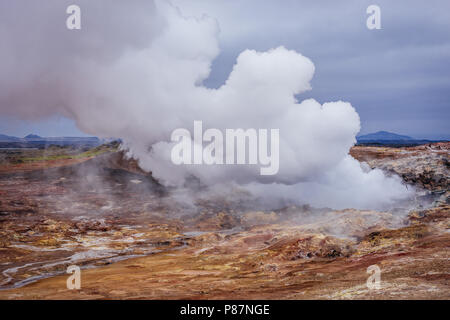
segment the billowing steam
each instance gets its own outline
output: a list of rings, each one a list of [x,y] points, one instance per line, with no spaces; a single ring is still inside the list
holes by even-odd
[[[0,2],[0,113],[31,119],[58,113],[74,119],[81,130],[96,136],[121,138],[130,154],[138,159],[141,166],[166,185],[182,186],[187,178],[194,176],[207,185],[238,183],[258,195],[287,198],[297,202],[323,206],[368,208],[387,204],[408,195],[399,178],[387,177],[377,170],[364,170],[348,153],[360,128],[359,116],[349,103],[339,102],[320,104],[314,100],[296,101],[295,95],[310,89],[310,82],[314,73],[314,64],[307,58],[282,46],[265,52],[246,50],[240,54],[226,82],[218,89],[207,88],[201,84],[209,75],[212,61],[218,54],[218,23],[210,17],[184,17],[179,9],[164,1],[133,0],[129,1],[76,1],[82,11],[82,30],[68,30],[65,25],[67,7],[74,1],[31,1],[17,0]],[[276,128],[280,129],[280,166],[278,175],[267,177],[259,176],[259,166],[241,165],[201,166],[175,166],[170,162],[171,132],[177,128],[192,129],[194,120],[201,120],[206,128]]]

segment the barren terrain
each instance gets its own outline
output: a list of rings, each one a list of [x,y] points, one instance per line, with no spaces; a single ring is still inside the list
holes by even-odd
[[[42,156],[33,150],[3,153],[0,175],[0,299],[450,299],[450,260],[449,142],[408,148],[366,147],[353,147],[350,155],[370,166],[402,177],[406,187],[415,188],[416,198],[385,212],[367,210],[314,208],[307,205],[266,209],[243,190],[232,190],[233,196],[208,196],[201,186],[191,188],[192,205],[180,200],[184,194],[162,187],[147,173],[143,172],[133,160],[128,160],[113,146],[97,148],[93,151],[61,153],[61,149]],[[74,264],[82,267],[82,286],[80,290],[66,289],[67,267]],[[366,285],[367,267],[375,264],[381,268],[381,290],[369,290]]]

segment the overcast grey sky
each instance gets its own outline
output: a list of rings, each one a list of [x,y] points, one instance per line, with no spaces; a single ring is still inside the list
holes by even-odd
[[[214,62],[211,75],[206,82],[206,86],[217,87],[224,82],[231,70],[239,53],[246,49],[266,50],[282,45],[289,49],[293,49],[310,58],[315,64],[316,72],[312,82],[312,90],[299,96],[299,100],[312,97],[321,103],[340,100],[350,101],[360,115],[363,133],[386,130],[423,138],[450,138],[449,120],[450,114],[450,0],[350,0],[334,1],[286,0],[282,1],[268,0],[172,0],[184,14],[200,16],[204,13],[217,19],[220,27],[219,41],[221,52]],[[64,135],[82,135],[72,121],[61,117],[55,116],[40,123],[32,123],[13,119],[0,114],[0,133],[22,136],[32,132],[45,136]],[[368,30],[366,26],[366,7],[375,3],[381,7],[381,30]]]

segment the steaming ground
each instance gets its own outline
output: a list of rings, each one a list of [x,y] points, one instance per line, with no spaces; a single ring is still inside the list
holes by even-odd
[[[449,195],[448,188],[448,143],[415,150],[352,148],[353,156],[369,164],[358,163],[349,153],[360,127],[359,116],[350,103],[341,101],[321,104],[314,100],[297,101],[295,96],[309,90],[315,67],[312,61],[298,53],[281,46],[265,52],[245,50],[238,56],[227,80],[217,89],[206,88],[202,83],[209,76],[212,62],[219,53],[218,22],[207,16],[196,18],[183,16],[182,12],[165,1],[77,1],[82,9],[82,30],[73,32],[64,29],[65,9],[72,2],[44,0],[33,2],[18,0],[0,3],[0,113],[33,120],[58,113],[74,119],[83,131],[96,136],[121,138],[128,156],[137,160],[126,161],[119,152],[89,153],[77,158],[57,158],[24,157],[0,166],[0,289],[22,286],[46,277],[63,275],[14,290],[0,291],[0,299],[34,298],[169,299],[222,298],[290,299],[307,298],[448,298]],[[280,173],[271,179],[260,177],[258,168],[247,166],[172,166],[169,157],[171,131],[177,128],[191,128],[194,120],[202,120],[206,128],[280,128]],[[383,268],[383,290],[369,292],[366,287],[367,267],[374,264]],[[82,290],[66,290],[67,266],[74,264],[84,267]],[[359,210],[354,208],[391,208],[385,211]],[[404,185],[398,175],[419,189]],[[388,176],[377,168],[394,173]],[[325,207],[350,209],[334,210]]]
[[[213,188],[237,183],[258,196],[336,208],[381,208],[412,195],[397,177],[386,177],[380,170],[363,169],[348,153],[360,128],[359,116],[350,103],[341,101],[321,104],[312,99],[298,102],[294,96],[309,90],[315,67],[312,61],[298,53],[281,46],[263,53],[249,49],[242,52],[224,84],[217,89],[206,88],[202,83],[210,74],[212,61],[219,55],[219,22],[208,16],[185,17],[182,10],[165,1],[94,1],[78,1],[84,16],[82,30],[73,32],[64,28],[65,10],[71,1],[48,1],[30,2],[19,0],[0,4],[0,92],[0,112],[4,114],[32,120],[57,113],[72,118],[84,132],[101,137],[117,137],[122,139],[129,156],[137,159],[141,168],[149,172],[165,187],[181,187],[194,176],[202,184]],[[175,166],[170,162],[171,132],[178,128],[191,128],[194,120],[201,120],[209,128],[280,128],[280,172],[271,179],[261,177],[256,166]]]
[[[448,158],[449,142],[412,148],[353,147],[351,151],[355,158],[366,161],[366,166],[379,167],[401,175],[403,179],[417,186],[415,201],[397,202],[392,210],[378,211],[370,210],[315,208],[308,205],[288,205],[292,200],[276,194],[272,198],[256,196],[241,185],[233,184],[202,185],[197,179],[190,179],[184,187],[168,187],[160,185],[150,174],[142,171],[135,161],[125,159],[112,145],[99,147],[79,155],[69,147],[46,150],[1,150],[0,179],[0,298],[60,298],[72,294],[66,288],[66,267],[75,264],[83,267],[83,288],[75,298],[151,298],[196,298],[200,291],[204,297],[232,296],[278,298],[316,296],[334,298],[345,295],[365,296],[368,265],[379,264],[383,269],[383,289],[378,294],[384,297],[447,297],[449,226]],[[140,285],[136,286],[138,276]]]

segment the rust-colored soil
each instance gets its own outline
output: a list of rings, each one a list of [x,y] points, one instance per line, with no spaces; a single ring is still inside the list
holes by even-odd
[[[30,167],[6,170],[0,177],[0,289],[0,299],[450,299],[450,210],[448,186],[448,144],[410,148],[354,147],[351,155],[373,167],[379,167],[392,174],[400,174],[404,180],[414,184],[426,202],[421,207],[388,211],[315,209],[307,206],[282,208],[278,210],[254,210],[226,199],[199,200],[194,209],[181,203],[133,163],[116,154],[71,162],[57,161],[36,171]],[[82,267],[81,290],[67,290],[65,269],[72,263]],[[381,270],[381,289],[369,289],[366,284],[368,278],[367,267],[377,265]]]

